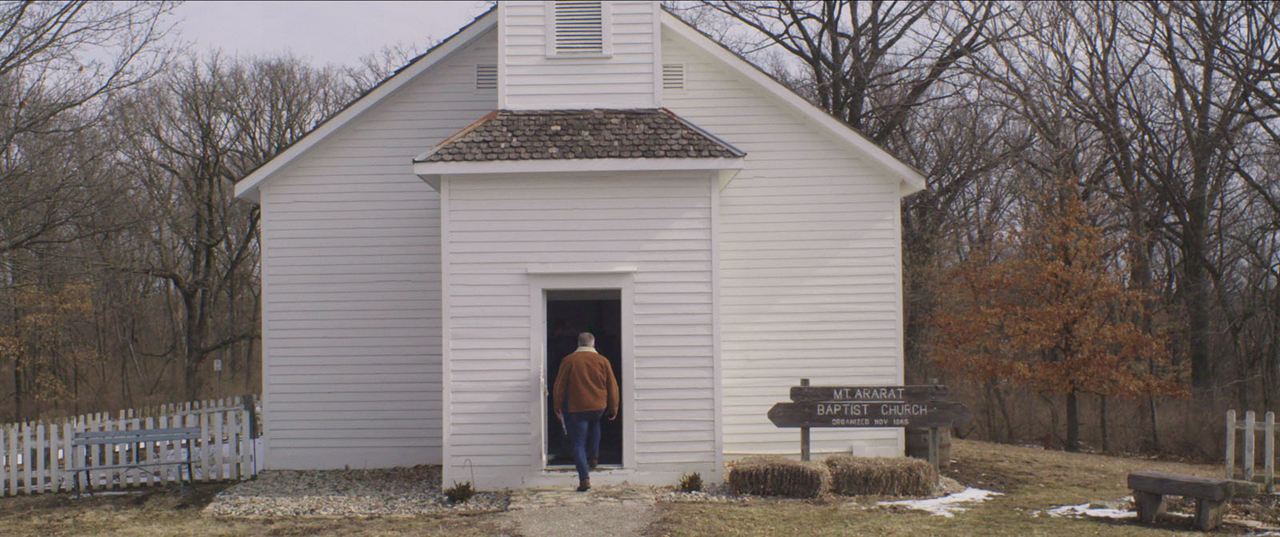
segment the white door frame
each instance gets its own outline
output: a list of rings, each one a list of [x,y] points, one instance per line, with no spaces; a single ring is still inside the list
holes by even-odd
[[[546,368],[546,319],[547,291],[570,290],[616,290],[620,292],[620,316],[621,370],[616,372],[622,380],[621,401],[623,425],[623,450],[622,469],[635,470],[635,452],[634,351],[633,294],[634,268],[627,267],[603,269],[564,267],[530,267],[529,277],[531,317],[530,332],[531,410],[538,419],[530,420],[530,431],[533,469],[535,473],[546,472],[546,440],[544,436],[546,425],[545,393],[549,389]]]

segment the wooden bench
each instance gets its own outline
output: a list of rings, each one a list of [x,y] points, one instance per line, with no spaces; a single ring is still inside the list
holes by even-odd
[[[1133,472],[1128,475],[1128,486],[1132,490],[1137,508],[1138,520],[1150,525],[1165,509],[1164,495],[1182,496],[1196,499],[1195,528],[1209,532],[1221,523],[1225,506],[1232,498],[1253,496],[1259,492],[1258,486],[1250,482],[1151,472]]]
[[[75,434],[72,440],[72,446],[85,448],[82,466],[75,467],[70,470],[75,477],[75,488],[78,494],[80,489],[80,473],[83,472],[87,486],[92,489],[91,471],[117,469],[139,469],[147,467],[167,466],[171,465],[178,466],[178,482],[182,483],[182,466],[187,466],[187,483],[194,482],[192,455],[194,449],[193,440],[200,438],[202,429],[196,427],[190,428],[169,428],[127,431],[82,432]],[[136,461],[129,463],[94,465],[92,447],[103,446],[114,452],[115,446],[128,445],[130,450],[137,450],[140,443],[153,443],[157,442],[180,442],[186,442],[184,460],[158,460]]]

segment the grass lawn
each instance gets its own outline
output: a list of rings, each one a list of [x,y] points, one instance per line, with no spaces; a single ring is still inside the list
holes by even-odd
[[[366,519],[301,519],[297,518],[270,520],[223,519],[202,515],[201,510],[224,485],[198,485],[185,497],[176,488],[146,492],[135,495],[85,497],[78,500],[66,494],[11,498],[0,500],[0,535],[65,536],[328,536],[371,536],[398,535],[471,537],[503,534],[498,526],[481,516],[472,516]]]
[[[1125,485],[1125,475],[1132,470],[1145,469],[1219,477],[1220,467],[1069,453],[956,440],[952,453],[953,465],[946,473],[967,485],[1006,493],[949,519],[918,512],[865,509],[835,502],[761,501],[746,506],[715,504],[663,504],[661,518],[650,534],[659,536],[750,535],[796,537],[803,536],[900,535],[918,537],[930,535],[1110,536],[1167,536],[1171,534],[1204,535],[1191,529],[1190,520],[1164,519],[1158,528],[1146,528],[1129,521],[1036,517],[1033,513],[1061,505],[1100,501],[1113,501],[1130,494]],[[1269,508],[1264,513],[1272,526],[1279,525],[1276,498],[1263,501]],[[1246,533],[1238,528],[1227,528],[1219,533]]]
[[[651,536],[755,535],[788,537],[873,535],[922,537],[931,535],[1108,536],[1168,536],[1174,531],[1191,536],[1190,520],[1166,519],[1160,528],[1145,528],[1128,521],[1035,517],[1032,513],[1060,505],[1115,500],[1129,494],[1123,481],[1128,470],[1149,469],[1216,477],[1220,467],[1065,453],[957,440],[951,457],[957,461],[947,473],[968,485],[1006,493],[950,519],[916,512],[861,507],[840,501],[753,500],[747,504],[658,504],[658,522],[645,533]],[[184,497],[174,489],[150,491],[140,494],[75,498],[65,494],[0,499],[0,535],[119,535],[124,536],[249,535],[278,536],[375,535],[472,536],[513,534],[512,527],[502,514],[406,518],[350,519],[282,519],[268,520],[220,519],[204,515],[201,510],[223,485],[200,485]],[[1249,518],[1268,520],[1270,526],[1280,526],[1280,509],[1274,496],[1254,506],[1263,509]],[[1225,532],[1243,533],[1237,526]]]

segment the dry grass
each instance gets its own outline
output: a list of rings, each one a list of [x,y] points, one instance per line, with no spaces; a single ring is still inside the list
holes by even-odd
[[[1186,518],[1166,518],[1154,529],[1129,522],[1044,517],[1036,513],[1055,506],[1114,500],[1128,495],[1124,475],[1131,470],[1152,470],[1210,476],[1218,475],[1220,467],[1058,452],[958,440],[953,447],[954,464],[946,473],[966,484],[1007,493],[950,519],[917,512],[867,508],[842,498],[815,500],[756,499],[742,504],[704,503],[659,504],[659,521],[646,532],[652,536],[838,536],[861,535],[921,537],[939,535],[1162,537],[1172,535],[1198,536]],[[116,535],[145,537],[202,535],[223,536],[375,536],[380,535],[471,536],[516,534],[505,514],[438,517],[348,519],[279,518],[270,520],[217,519],[201,511],[221,485],[201,485],[185,496],[165,488],[136,495],[87,497],[77,500],[66,494],[0,499],[0,535],[79,536]],[[1231,515],[1245,514],[1280,525],[1280,497],[1233,507]],[[1244,534],[1240,527],[1229,527],[1219,534]]]
[[[857,457],[846,455],[828,457],[824,462],[830,471],[832,493],[850,496],[928,496],[936,489],[938,482],[938,474],[928,462],[919,459],[903,458]]]
[[[178,536],[389,536],[394,535],[461,536],[466,537],[504,534],[503,528],[490,517],[334,519],[313,519],[283,518],[271,520],[224,519],[207,516],[201,511],[224,485],[197,485],[184,495],[176,489],[147,490],[136,494],[113,496],[86,496],[80,499],[64,494],[0,499],[0,535],[63,536],[122,536],[155,537]]]
[[[1095,501],[1114,501],[1130,494],[1124,482],[1127,471],[1152,470],[1216,477],[1221,466],[1189,464],[1051,451],[971,441],[954,441],[952,455],[956,462],[944,473],[968,485],[1006,493],[949,519],[918,512],[866,508],[845,500],[760,500],[742,504],[681,503],[663,504],[660,520],[649,532],[651,536],[837,536],[860,535],[925,537],[930,536],[1060,536],[1167,537],[1171,535],[1205,535],[1192,530],[1189,518],[1166,517],[1155,527],[1144,527],[1129,521],[1058,518],[1036,515],[1041,511],[1057,506]],[[1252,505],[1233,505],[1231,515],[1253,510],[1255,518],[1274,519],[1280,509],[1275,498]],[[1218,534],[1247,534],[1239,525],[1222,529]],[[1271,514],[1257,515],[1257,509],[1267,509]]]
[[[728,485],[736,494],[748,494],[762,496],[777,496],[793,498],[812,498],[821,495],[827,488],[830,478],[828,470],[821,463],[797,461],[780,457],[759,456],[746,458],[732,464],[728,476]]]

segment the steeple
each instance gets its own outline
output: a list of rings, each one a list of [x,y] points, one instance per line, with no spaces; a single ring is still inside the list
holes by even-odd
[[[584,109],[591,108],[659,108],[662,82],[659,19],[659,3],[647,1],[554,0],[539,1],[520,0],[499,2],[498,100],[500,108],[518,110]]]

